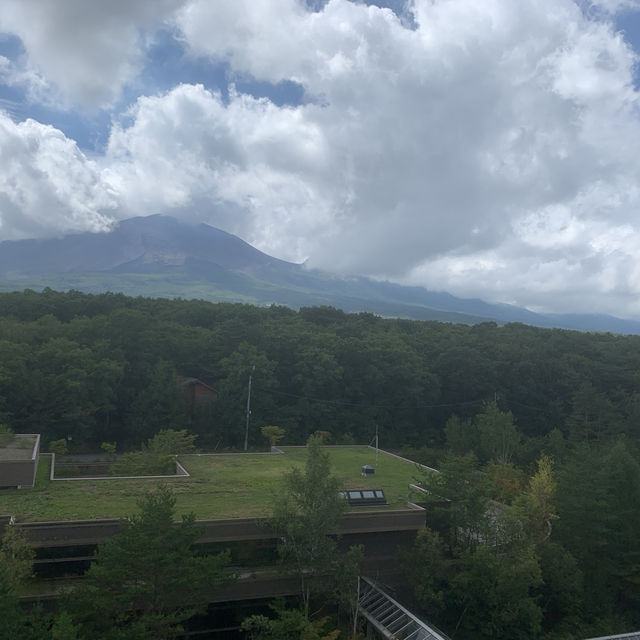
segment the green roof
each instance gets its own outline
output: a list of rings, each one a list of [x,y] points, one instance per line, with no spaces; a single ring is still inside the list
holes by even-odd
[[[198,519],[261,517],[268,515],[273,500],[280,490],[282,474],[293,466],[303,466],[306,455],[306,448],[280,447],[284,454],[261,454],[182,455],[178,459],[191,475],[185,478],[138,479],[49,480],[51,457],[41,454],[35,488],[0,490],[0,514],[13,515],[18,522],[33,521],[115,518],[137,513],[136,502],[142,493],[161,482],[171,484],[177,499],[176,511],[178,515],[194,512]],[[331,459],[332,473],[340,482],[344,489],[383,489],[390,506],[375,509],[406,508],[409,483],[414,482],[419,473],[415,464],[380,451],[377,462],[375,449],[365,447],[326,447]],[[375,475],[361,477],[361,466],[368,463],[375,468]]]
[[[4,461],[31,460],[33,456],[33,450],[37,440],[37,436],[30,434],[18,434],[6,436],[8,434],[3,434],[4,438],[0,447],[0,462]]]

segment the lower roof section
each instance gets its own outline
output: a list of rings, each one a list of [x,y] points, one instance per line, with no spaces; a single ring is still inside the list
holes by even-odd
[[[120,520],[116,519],[62,521],[21,523],[10,525],[8,516],[0,518],[0,537],[5,526],[17,526],[25,532],[29,541],[33,547],[56,547],[89,545],[102,543],[119,531]],[[425,511],[419,507],[412,506],[406,509],[350,512],[344,515],[336,532],[339,535],[399,531],[416,531],[425,526]],[[256,518],[203,520],[197,522],[204,530],[199,542],[203,543],[266,539],[275,537],[273,532],[266,525],[264,520]]]

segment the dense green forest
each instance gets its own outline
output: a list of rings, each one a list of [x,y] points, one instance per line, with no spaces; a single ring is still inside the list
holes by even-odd
[[[512,411],[517,428],[528,443],[517,452],[517,461],[534,462],[545,438],[562,436],[574,443],[600,441],[625,434],[633,441],[640,440],[640,337],[541,329],[519,324],[473,326],[381,318],[367,313],[347,314],[332,308],[304,308],[297,312],[283,307],[262,308],[236,304],[214,304],[201,301],[131,298],[116,294],[93,295],[49,291],[0,294],[0,419],[17,431],[41,431],[45,441],[71,436],[74,449],[97,447],[104,441],[117,441],[119,449],[137,445],[162,428],[188,428],[199,435],[200,448],[240,446],[243,439],[248,376],[254,365],[250,443],[262,445],[259,427],[274,423],[287,429],[287,444],[301,444],[317,429],[330,431],[336,441],[370,442],[377,424],[383,446],[443,447],[446,440],[444,426],[450,417],[470,418],[480,412],[485,401],[496,399],[500,409]],[[176,375],[196,377],[217,388],[220,399],[206,410],[190,411],[176,385]]]
[[[441,475],[423,478],[435,496],[452,501],[431,506],[429,526],[411,551],[408,574],[415,598],[433,620],[456,638],[579,638],[640,629],[640,337],[540,329],[518,324],[459,325],[382,318],[369,314],[346,314],[333,308],[268,308],[198,301],[131,298],[116,294],[93,295],[49,291],[0,294],[0,420],[17,432],[41,432],[45,443],[70,436],[71,451],[99,450],[101,442],[116,442],[119,451],[135,448],[163,428],[187,429],[198,435],[198,447],[210,450],[243,446],[248,377],[253,371],[249,445],[264,447],[260,427],[275,424],[285,429],[284,444],[301,444],[318,429],[330,433],[334,443],[370,442],[378,427],[381,445],[441,469]],[[188,407],[176,376],[194,376],[213,386],[220,393],[217,401],[198,408]]]

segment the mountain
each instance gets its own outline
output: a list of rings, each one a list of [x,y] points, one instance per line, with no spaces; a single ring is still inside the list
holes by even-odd
[[[130,295],[165,297],[200,298],[213,301],[234,301],[261,305],[280,304],[296,308],[303,306],[329,305],[348,311],[367,311],[386,316],[468,323],[494,321],[498,323],[519,322],[537,326],[640,334],[640,322],[601,315],[543,315],[510,305],[488,303],[478,299],[461,299],[446,293],[429,291],[421,287],[408,287],[358,276],[337,276],[271,257],[235,236],[205,224],[188,224],[166,216],[154,215],[121,221],[111,232],[73,234],[60,238],[0,242],[0,290],[40,289],[47,286],[59,290],[75,289],[93,293],[117,291]]]
[[[268,256],[235,236],[205,224],[189,225],[167,216],[156,215],[147,217],[139,217],[122,221],[110,233],[85,233],[69,235],[61,238],[17,241],[7,241],[0,243],[0,278],[5,279],[17,275],[44,275],[60,273],[114,271],[127,272],[129,263],[134,273],[138,269],[137,264],[180,265],[189,260],[215,263],[227,269],[258,268],[277,263],[284,265],[290,264]]]

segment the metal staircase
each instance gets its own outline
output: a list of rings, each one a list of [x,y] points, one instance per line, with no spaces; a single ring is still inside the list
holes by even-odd
[[[587,639],[588,640],[640,640],[640,630],[635,632],[627,633],[615,635],[603,636],[600,637]]]
[[[415,616],[387,594],[372,580],[365,577],[360,577],[359,611],[383,638],[390,640],[450,640],[443,633],[428,625]]]
[[[359,591],[359,611],[367,620],[379,635],[386,640],[450,640],[444,633],[422,621],[386,593],[376,582],[369,578],[361,576]],[[640,640],[640,631],[590,638],[586,640]]]

